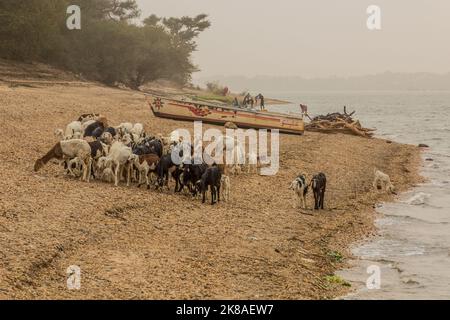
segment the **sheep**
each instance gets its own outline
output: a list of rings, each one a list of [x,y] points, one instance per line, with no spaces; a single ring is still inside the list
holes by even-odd
[[[131,134],[127,133],[122,136],[121,141],[124,145],[129,146],[131,146],[133,142],[133,139]]]
[[[314,198],[315,204],[314,208],[315,210],[324,209],[324,200],[326,188],[327,179],[324,173],[320,173],[318,174],[313,176],[313,177],[310,183],[311,186],[314,194]]]
[[[122,123],[118,126],[115,128],[119,137],[121,137],[125,134],[130,133],[133,127],[133,125],[134,124],[126,122],[128,123]]]
[[[34,171],[37,172],[46,164],[52,159],[56,158],[60,160],[67,159],[72,159],[78,157],[83,161],[83,175],[81,179],[85,181],[89,182],[90,178],[90,172],[91,164],[92,160],[90,156],[91,154],[91,148],[88,142],[78,139],[71,140],[59,141],[56,145],[41,158],[36,161],[34,167]]]
[[[211,193],[211,205],[214,205],[216,202],[216,197],[218,202],[220,202],[220,195],[221,177],[221,173],[218,167],[214,164],[213,166],[208,168],[202,176],[201,180],[196,183],[200,185],[200,189],[202,193],[202,203],[205,203],[206,199],[206,192],[209,186]]]
[[[142,184],[145,176],[145,181],[148,190],[150,188],[150,184],[149,175],[155,172],[158,163],[160,159],[157,155],[153,154],[143,155],[137,156],[139,155],[132,154],[129,159],[132,163],[137,169],[139,173],[139,178],[138,189]]]
[[[129,186],[131,173],[130,171],[131,167],[128,162],[129,159],[132,153],[131,147],[128,147],[121,142],[116,141],[118,142],[114,142],[110,149],[110,151],[107,157],[107,161],[111,161],[115,168],[115,186],[118,186],[121,175],[122,170],[126,168],[127,170],[127,186]]]
[[[226,203],[227,202],[228,202],[230,197],[231,185],[229,176],[223,175],[221,177],[221,183],[222,197]]]
[[[67,125],[64,134],[64,139],[67,140],[74,139],[74,134],[77,133],[81,133],[83,132],[83,128],[81,122],[77,121],[73,121]]]
[[[303,209],[306,209],[306,196],[308,192],[308,186],[305,174],[301,174],[290,184],[289,189],[293,190],[295,192],[296,198],[297,198],[295,202],[294,207],[295,209],[297,207],[297,203],[299,200]]]
[[[380,187],[382,191],[389,193],[396,194],[395,189],[392,183],[391,182],[390,177],[386,174],[376,169],[374,169],[374,177],[373,186],[376,191]]]
[[[138,137],[139,138],[143,136],[144,132],[144,128],[143,124],[139,123],[136,123],[130,131],[130,133]]]

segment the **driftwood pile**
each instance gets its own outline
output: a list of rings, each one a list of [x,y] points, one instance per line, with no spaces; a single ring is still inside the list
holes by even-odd
[[[339,133],[350,134],[369,138],[373,136],[373,132],[377,129],[370,129],[362,127],[359,121],[352,118],[355,113],[355,110],[349,114],[347,112],[346,107],[344,107],[344,113],[340,113],[338,112],[325,115],[321,115],[317,116],[312,119],[310,117],[310,123],[306,125],[306,130],[311,131],[327,133]]]

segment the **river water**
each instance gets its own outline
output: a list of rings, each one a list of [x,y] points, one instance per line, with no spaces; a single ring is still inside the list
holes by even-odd
[[[345,104],[349,110],[357,110],[356,117],[367,127],[377,128],[377,136],[404,143],[415,144],[423,143],[431,146],[423,153],[424,163],[421,169],[423,174],[429,181],[400,196],[398,202],[381,204],[377,210],[384,215],[376,221],[379,232],[379,236],[355,245],[352,250],[357,259],[351,262],[352,267],[337,274],[348,280],[356,291],[342,299],[450,299],[450,92],[278,92],[265,95],[294,102],[295,105],[282,106],[284,111],[299,112],[298,103],[308,104],[310,115],[323,114],[342,110]],[[367,271],[368,266],[378,266],[380,271],[380,289],[367,289],[366,281],[370,275]]]

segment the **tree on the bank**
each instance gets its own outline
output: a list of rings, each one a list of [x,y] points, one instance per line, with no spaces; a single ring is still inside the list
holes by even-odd
[[[145,19],[142,25],[137,25],[133,22],[141,16],[136,0],[3,0],[0,3],[0,57],[22,61],[41,61],[55,65],[82,75],[87,78],[101,81],[110,85],[121,83],[137,89],[144,83],[162,78],[171,80],[184,84],[190,81],[192,72],[197,70],[191,60],[191,55],[197,49],[196,39],[202,31],[206,30],[210,25],[205,14],[194,17],[170,18],[162,18],[152,15]],[[82,30],[67,30],[66,25],[66,10],[68,5],[80,5],[82,17]]]

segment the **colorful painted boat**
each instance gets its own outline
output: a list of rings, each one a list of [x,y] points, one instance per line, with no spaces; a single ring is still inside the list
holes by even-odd
[[[202,121],[206,123],[222,125],[228,122],[232,122],[240,128],[269,129],[277,129],[281,132],[301,135],[305,132],[303,117],[265,111],[256,111],[224,105],[218,105],[196,101],[178,100],[155,96],[148,96],[148,100],[153,114],[157,117],[186,121]]]

